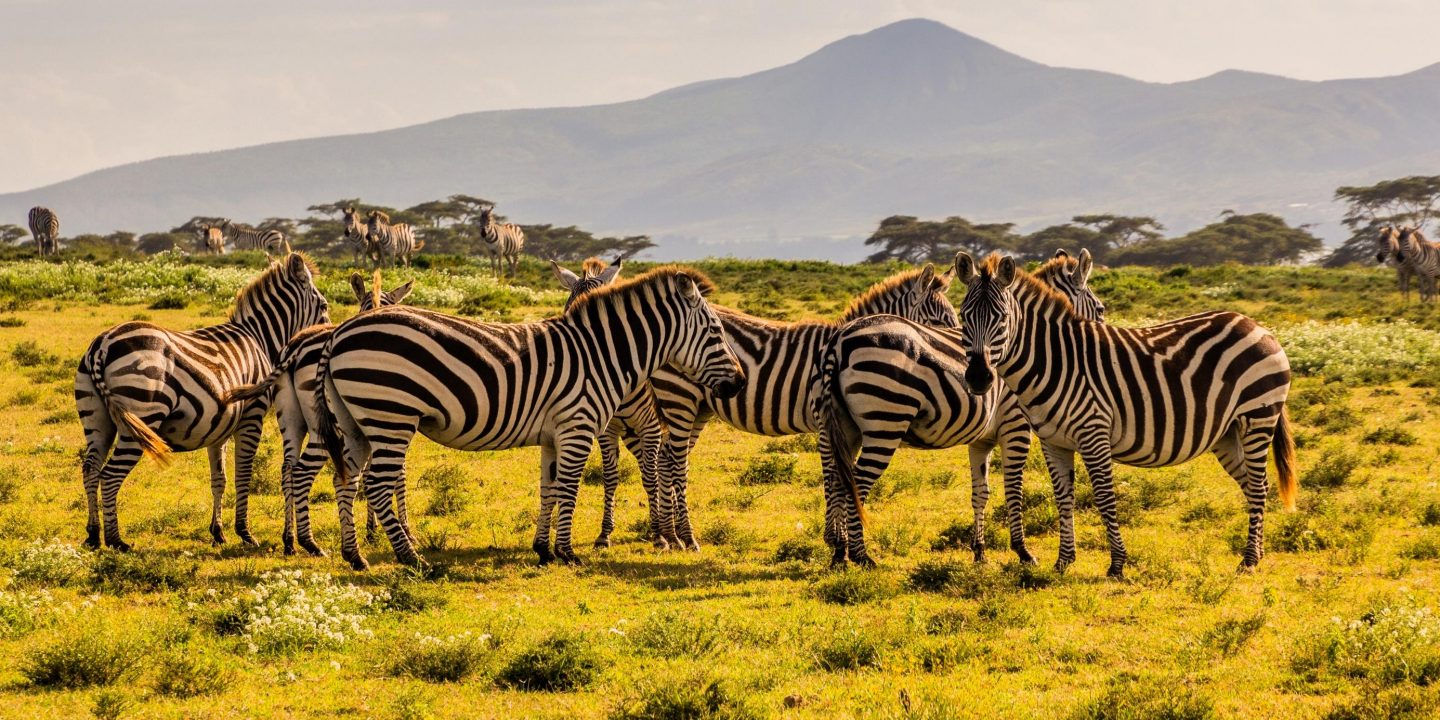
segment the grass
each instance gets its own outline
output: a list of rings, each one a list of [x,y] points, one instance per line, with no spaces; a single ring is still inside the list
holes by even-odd
[[[89,625],[76,629],[63,631],[55,637],[33,648],[20,661],[19,672],[30,685],[41,688],[68,690],[111,685],[130,675],[140,663],[142,648],[135,640],[119,637],[96,626]]]
[[[1063,577],[1050,571],[1058,543],[1048,481],[1035,448],[1025,471],[1024,522],[1038,570],[1016,566],[1002,519],[1000,472],[992,472],[985,565],[972,564],[967,450],[898,451],[870,513],[870,550],[880,570],[832,573],[822,536],[823,498],[813,436],[766,439],[711,423],[691,456],[690,505],[702,551],[658,553],[632,529],[646,514],[639,483],[622,484],[617,499],[615,544],[604,552],[588,548],[600,525],[599,487],[581,487],[573,526],[585,566],[539,568],[529,548],[537,506],[538,449],[461,454],[417,438],[409,460],[412,520],[443,571],[426,576],[397,568],[384,541],[366,548],[373,569],[356,574],[341,560],[333,501],[317,505],[311,517],[327,559],[280,554],[281,496],[252,496],[250,517],[260,548],[210,544],[206,454],[178,452],[169,468],[142,460],[118,497],[130,555],[82,549],[86,510],[75,453],[83,443],[70,394],[75,362],[98,331],[140,314],[168,328],[215,324],[250,269],[168,261],[157,266],[56,266],[34,280],[14,265],[0,265],[0,325],[0,404],[20,396],[0,425],[0,654],[0,716],[89,717],[103,695],[126,718],[358,716],[387,718],[974,717],[1428,717],[1436,706],[1423,643],[1407,644],[1397,663],[1370,641],[1401,626],[1382,617],[1383,607],[1440,609],[1440,559],[1427,559],[1440,516],[1432,450],[1440,404],[1425,355],[1382,369],[1346,369],[1336,382],[1300,367],[1291,395],[1302,473],[1351,457],[1359,461],[1336,481],[1302,476],[1299,512],[1266,514],[1267,554],[1255,573],[1235,574],[1246,518],[1234,481],[1208,455],[1177,469],[1119,470],[1124,538],[1136,563],[1125,582],[1107,581],[1105,539],[1083,472],[1076,484],[1078,559]],[[1440,330],[1440,311],[1399,304],[1391,276],[1376,270],[1193,268],[1181,275],[1127,268],[1097,273],[1097,288],[1122,326],[1221,307],[1254,315],[1293,350],[1287,334],[1311,320],[1332,345],[1357,331],[1334,327],[1353,319],[1373,334],[1400,326],[1408,344]],[[716,301],[733,307],[763,285],[775,293],[759,303],[788,317],[830,317],[884,268],[716,260],[702,265],[719,286]],[[495,284],[470,267],[389,272],[395,281],[415,277],[418,304],[449,309]],[[44,654],[55,676],[81,677],[81,646],[120,660],[121,679],[74,689],[32,685],[23,671]],[[525,266],[506,312],[518,319],[551,315],[563,299],[539,262]],[[274,571],[329,577],[297,599],[263,605],[252,595]],[[258,618],[279,622],[306,607],[345,636],[339,643],[300,626],[257,636]],[[741,485],[752,458],[794,458],[790,480]],[[321,285],[339,312],[353,309],[343,269],[322,265]],[[470,632],[484,647],[417,652],[416,634],[443,640]],[[184,309],[148,309],[166,289],[190,293]],[[267,420],[270,483],[279,475],[278,437]],[[1301,340],[1290,356],[1308,364],[1324,346]],[[1246,292],[1219,300],[1200,291],[1229,282]],[[98,639],[77,640],[92,623]]]

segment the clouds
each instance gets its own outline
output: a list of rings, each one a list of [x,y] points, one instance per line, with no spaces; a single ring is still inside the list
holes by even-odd
[[[625,0],[521,2],[430,2],[420,6],[399,2],[357,1],[205,3],[159,0],[113,3],[0,1],[0,95],[7,103],[0,124],[0,191],[27,189],[102,167],[151,157],[329,134],[360,132],[415,123],[475,110],[598,103],[644,96],[682,83],[752,72],[790,62],[830,41],[906,17],[929,16],[1019,54],[1049,64],[1102,69],[1160,82],[1191,78],[1233,66],[1312,79],[1405,72],[1438,59],[1424,37],[1440,13],[1421,0],[1384,2],[1273,0],[1267,2],[1155,3],[1142,0],[1019,0],[1009,3],[921,0],[798,2],[739,0],[728,2]]]

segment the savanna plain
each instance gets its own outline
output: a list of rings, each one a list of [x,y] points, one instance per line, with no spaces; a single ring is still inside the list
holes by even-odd
[[[834,571],[821,538],[822,496],[814,439],[753,437],[712,422],[691,461],[691,513],[703,546],[699,552],[659,552],[642,538],[647,510],[633,460],[625,456],[614,547],[588,549],[601,521],[598,455],[587,470],[575,522],[584,565],[538,567],[530,547],[538,489],[538,449],[465,454],[418,439],[409,457],[411,515],[431,569],[420,573],[396,566],[383,538],[365,548],[373,568],[357,574],[341,561],[329,470],[315,483],[313,512],[325,559],[281,554],[280,440],[268,419],[250,512],[259,548],[211,544],[206,454],[178,454],[167,468],[144,460],[121,489],[120,513],[133,553],[84,550],[85,506],[77,455],[83,444],[72,395],[75,363],[97,332],[135,317],[180,329],[217,323],[264,258],[240,255],[209,263],[178,258],[105,264],[9,262],[0,271],[0,717],[247,718],[257,717],[506,718],[1401,718],[1440,716],[1440,547],[1440,309],[1402,301],[1389,269],[1232,266],[1098,269],[1091,283],[1117,325],[1146,324],[1210,308],[1244,311],[1276,331],[1297,373],[1289,405],[1297,427],[1301,481],[1299,511],[1267,513],[1267,555],[1255,573],[1236,574],[1245,523],[1241,493],[1212,456],[1164,470],[1118,469],[1121,524],[1133,561],[1125,581],[1107,581],[1105,539],[1083,476],[1079,485],[1079,560],[1063,577],[1047,569],[1056,555],[1056,513],[1037,447],[1025,475],[1025,526],[1041,567],[1020,567],[1005,546],[998,470],[992,473],[989,561],[973,565],[967,452],[902,450],[869,501],[869,532],[879,569]],[[853,295],[901,266],[711,260],[698,264],[719,286],[713,302],[780,319],[836,318]],[[478,263],[436,257],[422,269],[388,271],[386,286],[414,278],[413,303],[491,320],[532,320],[558,312],[564,297],[544,264],[527,260],[514,284],[495,283]],[[321,283],[337,321],[356,311],[345,267],[322,265]]]

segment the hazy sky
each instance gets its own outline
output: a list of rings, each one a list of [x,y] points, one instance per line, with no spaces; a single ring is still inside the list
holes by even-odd
[[[779,0],[550,0],[409,2],[366,0],[196,2],[192,0],[0,0],[0,191],[28,189],[111,165],[163,155],[219,149],[278,140],[397,127],[470,111],[532,106],[579,105],[635,98],[691,81],[744,74],[793,61],[833,40],[913,16],[933,18],[1028,58],[1053,65],[1101,69],[1159,83],[1197,78],[1231,67],[1312,79],[1400,74],[1440,61],[1440,2],[1430,0],[838,0],[793,3]]]

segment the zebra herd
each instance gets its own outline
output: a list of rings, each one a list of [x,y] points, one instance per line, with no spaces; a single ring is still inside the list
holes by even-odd
[[[1404,299],[1408,304],[1412,279],[1418,282],[1421,302],[1434,302],[1437,279],[1440,275],[1440,243],[1430,242],[1417,227],[1386,225],[1381,227],[1377,236],[1377,263],[1392,266],[1396,270],[1399,286]]]
[[[1241,568],[1253,568],[1262,557],[1268,455],[1274,451],[1280,502],[1292,509],[1297,491],[1294,445],[1285,407],[1290,378],[1288,360],[1273,335],[1243,315],[1215,311],[1141,329],[1110,326],[1090,285],[1091,256],[1060,253],[1031,273],[996,255],[978,262],[961,252],[943,272],[929,265],[885,278],[857,297],[838,321],[775,322],[709,303],[714,284],[695,269],[668,265],[622,282],[621,265],[589,260],[579,274],[552,263],[556,278],[572,294],[559,316],[527,323],[486,323],[402,304],[411,284],[383,293],[378,269],[371,287],[357,274],[350,278],[361,312],[335,326],[314,280],[314,266],[296,252],[276,261],[240,292],[227,323],[180,333],[139,321],[120,324],[97,337],[80,362],[75,393],[86,440],[82,472],[89,506],[87,544],[125,549],[116,512],[118,489],[141,456],[207,448],[211,460],[212,536],[219,543],[226,440],[236,439],[235,533],[249,545],[248,493],[262,419],[274,407],[284,442],[285,550],[323,555],[310,530],[309,497],[314,477],[327,458],[334,464],[342,557],[358,570],[368,566],[355,536],[353,502],[360,490],[400,563],[421,564],[405,503],[406,456],[416,433],[459,451],[540,446],[539,509],[532,548],[541,561],[577,562],[572,527],[580,477],[593,444],[599,440],[605,479],[604,514],[596,548],[611,544],[619,445],[636,454],[649,509],[649,535],[657,547],[697,548],[687,500],[689,457],[707,420],[716,417],[745,432],[774,436],[817,432],[824,470],[825,534],[835,564],[874,564],[864,545],[865,501],[900,445],[928,449],[969,446],[975,559],[983,561],[989,457],[999,447],[1012,549],[1031,565],[1020,516],[1022,472],[1033,434],[1040,439],[1060,515],[1059,570],[1074,562],[1074,455],[1086,463],[1111,551],[1110,576],[1122,577],[1127,556],[1118,528],[1112,464],[1154,467],[1178,464],[1210,451],[1238,482],[1246,501],[1250,530]],[[366,236],[404,237],[372,212]],[[946,296],[957,279],[966,289],[959,313]]]

